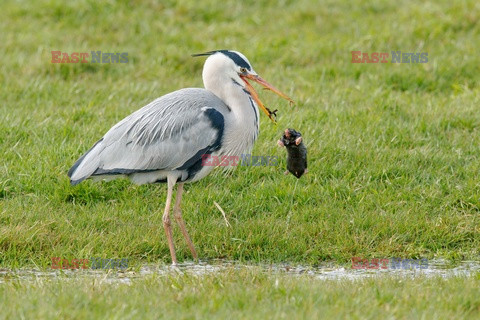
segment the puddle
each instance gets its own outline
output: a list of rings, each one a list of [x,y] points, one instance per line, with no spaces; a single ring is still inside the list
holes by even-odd
[[[35,281],[43,279],[60,280],[95,279],[105,283],[130,283],[136,279],[141,279],[150,275],[156,275],[163,276],[175,274],[188,274],[198,276],[213,274],[228,270],[257,269],[269,274],[277,274],[289,276],[295,276],[306,275],[319,280],[354,280],[375,277],[395,276],[404,277],[441,277],[446,278],[456,276],[469,276],[480,272],[480,261],[466,261],[453,265],[449,261],[437,259],[428,261],[428,267],[424,269],[417,268],[409,269],[351,269],[351,266],[341,267],[330,264],[314,267],[294,266],[286,264],[267,265],[257,264],[249,265],[231,261],[215,260],[195,264],[194,262],[180,264],[176,266],[154,265],[145,265],[136,270],[93,270],[89,269],[83,270],[52,270],[42,271],[31,269],[22,269],[16,270],[0,269],[0,284],[12,280],[19,281]]]

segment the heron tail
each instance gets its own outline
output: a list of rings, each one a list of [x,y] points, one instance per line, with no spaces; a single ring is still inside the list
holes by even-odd
[[[97,170],[99,164],[97,155],[101,152],[100,144],[103,140],[103,138],[96,142],[95,145],[79,158],[69,170],[67,174],[70,179],[71,185],[76,185],[88,178]]]

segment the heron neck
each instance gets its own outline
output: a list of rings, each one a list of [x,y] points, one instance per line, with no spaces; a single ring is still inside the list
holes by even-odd
[[[212,92],[224,102],[231,110],[230,116],[226,118],[230,125],[227,139],[235,140],[238,145],[231,153],[239,155],[244,152],[248,152],[253,146],[253,144],[257,138],[259,131],[259,113],[258,108],[248,92],[243,87],[239,82],[229,79],[221,83],[205,83],[206,89]]]
[[[218,97],[230,108],[236,119],[240,121],[256,121],[258,124],[258,119],[259,115],[257,106],[246,89],[241,84],[241,79],[236,80],[228,78],[230,79],[223,79],[215,81],[205,82],[205,88],[213,93]]]

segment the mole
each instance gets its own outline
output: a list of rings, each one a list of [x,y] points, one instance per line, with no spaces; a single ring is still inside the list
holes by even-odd
[[[301,133],[293,129],[289,129],[284,130],[284,134],[280,140],[278,140],[277,144],[282,147],[286,147],[287,151],[287,171],[285,171],[285,174],[292,173],[295,177],[300,178],[303,174],[308,172],[307,167],[307,151],[306,147],[303,142],[303,139]]]

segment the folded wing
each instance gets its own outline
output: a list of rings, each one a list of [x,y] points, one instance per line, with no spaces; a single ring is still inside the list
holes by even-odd
[[[107,132],[104,137],[100,140],[76,162],[68,172],[72,184],[75,185],[92,176],[105,176],[128,175],[160,171],[185,170],[187,176],[193,166],[197,166],[203,154],[209,154],[221,148],[224,125],[224,114],[230,110],[219,98],[207,90],[190,88],[179,90],[161,97],[135,112],[118,123]]]

